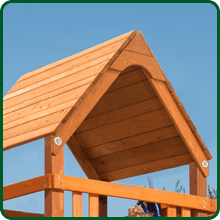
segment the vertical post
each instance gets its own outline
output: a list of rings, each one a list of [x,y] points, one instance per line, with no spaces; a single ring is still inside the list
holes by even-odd
[[[54,174],[63,175],[64,173],[64,148],[62,148],[56,156],[52,155],[52,147],[54,143],[54,136],[50,136],[45,138],[45,174],[49,174],[47,173]],[[64,217],[64,194],[63,190],[47,189],[49,190],[45,190],[45,217]]]
[[[89,217],[99,217],[99,196],[94,194],[89,194]]]
[[[107,217],[107,196],[99,196],[99,217]]]
[[[200,171],[197,167],[195,163],[194,162],[189,165],[189,172],[190,190],[190,194],[192,195],[196,195],[200,196],[207,197],[207,186],[206,177],[203,176]],[[207,214],[204,212],[196,210],[192,210],[191,212],[191,216],[194,217],[207,217]],[[204,205],[205,207],[205,202]]]
[[[191,217],[191,213],[190,209],[184,208],[182,206],[181,211],[181,217]]]
[[[177,217],[177,212],[176,207],[172,206],[168,206],[167,209],[167,217]]]
[[[72,217],[82,217],[82,193],[78,192],[72,192]]]

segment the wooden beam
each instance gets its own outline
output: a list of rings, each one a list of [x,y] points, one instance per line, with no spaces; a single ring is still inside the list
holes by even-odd
[[[67,144],[70,150],[78,162],[81,167],[88,178],[93,179],[100,180],[100,178],[93,166],[90,162],[85,152],[76,139],[74,135],[73,134],[67,142]]]
[[[99,196],[95,194],[89,194],[89,217],[99,217]]]
[[[191,210],[186,208],[183,208],[182,206],[181,211],[181,217],[191,217]]]
[[[190,193],[191,195],[195,195],[200,196],[207,197],[207,182],[206,177],[203,176],[198,168],[194,162],[189,165],[189,173],[190,189]],[[203,212],[199,212],[198,210],[192,210],[192,214],[191,212],[192,217],[207,217],[207,214]],[[206,204],[206,203],[203,203],[205,208]]]
[[[78,192],[72,192],[72,217],[82,217],[82,193]]]
[[[107,217],[107,196],[99,196],[99,217]]]
[[[55,156],[59,151],[70,138],[86,117],[93,108],[104,94],[118,76],[120,73],[120,71],[114,70],[109,69],[103,73],[100,73],[100,74],[82,96],[80,100],[78,101],[73,109],[64,120],[60,123],[55,131],[56,135],[56,137],[60,137],[62,139],[62,143],[60,146],[54,147],[53,152]]]
[[[3,210],[4,214],[10,217],[44,217],[44,216],[43,214],[33,213],[22,212],[18,211],[8,210]]]
[[[168,206],[167,209],[167,217],[177,217],[177,211],[176,207],[172,206]]]
[[[130,51],[124,50],[114,62],[110,67],[111,68],[117,70],[123,71],[124,70],[128,67],[134,65],[141,66],[147,69],[149,74],[151,78],[163,81],[166,81],[166,79],[157,62],[153,57],[137,53]]]
[[[144,187],[136,186],[131,185],[131,186],[123,184],[93,180],[75,177],[65,176],[61,175],[61,180],[59,177],[60,175],[53,175],[53,181],[54,185],[53,185],[55,189],[60,189],[70,191],[74,191],[94,194],[99,195],[109,196],[123,198],[152,202],[165,204],[173,206],[177,206],[196,209],[202,210],[210,212],[213,212],[217,210],[217,201],[208,198],[191,195],[182,194],[178,193],[161,190],[152,189]],[[206,202],[206,208],[204,208],[204,199]]]
[[[64,148],[62,148],[56,156],[52,156],[52,147],[54,143],[54,137],[52,136],[48,136],[50,137],[45,138],[45,173],[48,174],[57,174],[60,181],[61,180],[59,176],[64,174]],[[45,217],[64,217],[64,193],[62,189],[56,189],[52,188],[52,189],[45,190]]]
[[[4,201],[15,198],[33,193],[38,192],[43,190],[52,188],[52,175],[48,174],[46,175],[45,175],[27,180],[3,187],[3,201]]]
[[[209,172],[209,167],[205,168],[202,166],[202,162],[207,159],[199,144],[196,139],[184,118],[172,97],[169,92],[164,82],[152,79],[153,78],[148,77],[149,81],[160,99],[162,103],[168,114],[172,120],[177,130],[182,138],[192,157],[203,175],[204,176],[208,176]],[[147,75],[146,70],[144,70],[144,71],[147,77]]]

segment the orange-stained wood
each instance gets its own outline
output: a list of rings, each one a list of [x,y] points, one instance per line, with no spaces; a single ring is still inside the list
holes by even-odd
[[[148,48],[144,41],[144,40],[141,35],[140,33],[137,33],[135,37],[133,39],[128,45],[125,49],[126,50],[134,52],[143,54],[148,56],[152,56],[151,53]]]
[[[54,134],[54,129],[57,127],[58,123],[57,123],[50,125],[34,131],[19,135],[7,140],[3,141],[3,151],[7,150],[20,145],[25,144],[31,141],[34,141],[38,139],[42,138],[46,135],[50,135]]]
[[[95,194],[89,194],[89,217],[99,217],[99,196]]]
[[[107,90],[115,79],[117,78],[121,71],[109,70],[105,72],[104,72],[96,82],[90,86],[88,90],[83,94],[81,101],[75,109],[68,116],[68,120],[64,122],[66,123],[60,123],[59,127],[55,130],[56,136],[61,137],[62,141],[60,148],[64,147],[63,146],[69,139],[79,126],[89,113],[103,95]]]
[[[100,181],[68,176],[61,175],[61,180],[59,175],[53,175],[53,181],[55,189],[60,189],[70,191],[74,191],[88,193],[98,195],[110,196],[115,197],[131,199],[143,201],[153,202],[166,204],[172,206],[177,206],[202,210],[205,210],[209,212],[213,212],[217,210],[217,201],[212,199],[206,198],[206,210],[204,207],[204,197],[200,197],[196,196],[183,194],[161,190],[159,190],[143,187],[138,186],[121,184],[117,183]],[[98,204],[98,198],[97,201]]]
[[[203,176],[198,168],[194,162],[189,165],[189,172],[190,190],[190,194],[192,195],[196,195],[200,196],[207,197],[207,182],[206,177]],[[194,217],[207,217],[207,214],[203,212],[199,212],[198,210],[192,210],[191,214],[193,218]],[[206,206],[206,202],[203,202],[204,206]],[[206,201],[205,199],[204,201]]]
[[[172,157],[145,163],[125,168],[120,169],[105,173],[101,174],[100,175],[101,179],[104,180],[109,181],[113,181],[126,178],[144,174],[159,171],[176,167],[189,164],[193,161],[192,158],[189,153],[185,154]]]
[[[123,71],[125,69],[129,66],[134,65],[139,65],[147,69],[150,75],[153,79],[156,79],[162,81],[166,81],[166,79],[159,65],[155,60],[154,58],[149,56],[133,52],[125,50],[124,50],[114,62],[111,66],[110,68],[117,70]]]
[[[191,210],[186,208],[181,207],[181,217],[191,217]]]
[[[4,201],[22,196],[37,192],[47,189],[51,189],[52,187],[52,177],[50,174],[46,174],[48,175],[45,175],[27,180],[13,184],[6,186],[3,187],[3,201]]]
[[[22,76],[19,80],[19,81],[33,76],[42,72],[50,69],[65,63],[70,61],[70,60],[78,58],[78,57],[86,55],[92,52],[93,51],[97,50],[106,46],[110,44],[115,43],[123,39],[125,39],[131,36],[133,36],[137,33],[135,30],[124,34],[112,39],[98,45],[88,49],[76,54],[66,58],[53,63],[38,69],[28,73]]]
[[[177,217],[177,211],[176,207],[172,206],[168,206],[167,209],[167,217]]]
[[[72,217],[82,217],[82,193],[78,192],[72,192]]]
[[[53,156],[51,152],[52,152],[52,146],[54,143],[54,136],[50,136],[45,138],[45,173],[48,174],[58,174],[58,179],[61,181],[60,176],[64,174],[64,149],[62,148],[56,156]],[[62,189],[53,189],[55,188],[51,189],[45,190],[45,217],[64,217],[64,193]]]
[[[80,165],[84,172],[88,178],[93,179],[100,180],[100,178],[93,166],[89,160],[87,155],[80,145],[76,139],[74,135],[73,134],[67,142],[67,144],[70,150]],[[60,149],[56,148],[53,150],[55,150],[54,154],[56,154],[59,152],[55,152]]]
[[[200,170],[204,176],[208,176],[209,172],[209,168],[204,168],[202,165],[202,161],[207,159],[205,155],[193,134],[184,118],[183,117],[181,113],[173,99],[165,85],[164,82],[156,80],[149,78],[149,81],[155,90],[162,102],[167,112],[171,118],[174,124],[187,147],[192,157]]]
[[[4,209],[3,211],[5,215],[9,216],[10,217],[44,217],[44,215],[42,214],[34,213],[20,212],[21,211],[6,210]]]

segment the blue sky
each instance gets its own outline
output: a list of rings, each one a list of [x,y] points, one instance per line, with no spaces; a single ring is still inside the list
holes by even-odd
[[[217,9],[211,4],[151,4],[147,3],[137,4],[73,4],[10,4],[5,7],[3,14],[3,54],[3,95],[5,96],[9,90],[23,74],[74,54],[135,29],[141,31],[156,57],[164,72],[173,86],[176,92],[213,157],[210,163],[210,174],[208,178],[208,184],[213,188],[217,189]],[[3,185],[7,185],[44,174],[44,140],[40,140],[3,152]],[[189,177],[188,166],[181,167],[117,181],[123,183],[144,186],[148,186],[148,175],[152,179],[154,187],[158,189],[174,190],[176,181],[180,178],[180,183],[189,193]],[[4,208],[21,211],[44,213],[44,193],[41,192],[4,202]],[[108,210],[109,216],[126,216],[128,207],[135,205],[136,201],[114,198],[108,198]],[[69,150],[65,145],[65,175],[81,177],[86,177]],[[65,216],[71,216],[71,192],[65,192]],[[87,217],[88,209],[87,194],[83,196],[83,214]]]

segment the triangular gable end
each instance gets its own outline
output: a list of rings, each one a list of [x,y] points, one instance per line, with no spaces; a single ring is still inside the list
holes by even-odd
[[[189,117],[185,111],[172,87],[161,69],[149,47],[140,32],[133,31],[128,35],[120,47],[98,71],[96,75],[91,79],[91,83],[86,86],[77,100],[63,115],[59,122],[52,128],[50,132],[41,131],[43,136],[48,135],[52,135],[61,142],[54,143],[54,154],[58,154],[59,150],[66,142],[74,155],[89,178],[106,180],[110,181],[165,169],[187,164],[194,161],[204,176],[208,176],[208,169],[202,166],[203,162],[212,158],[200,137]],[[122,128],[127,123],[133,123],[139,133],[133,135],[140,138],[133,138],[132,134],[133,130],[126,129],[122,132],[124,136],[120,136],[113,141],[118,147],[121,144],[126,147],[124,143],[130,144],[129,149],[122,149],[121,152],[108,151],[107,145],[112,147],[108,149],[114,149],[113,145],[96,143],[96,146],[89,146],[90,142],[88,132],[82,130],[86,123],[92,119],[87,117],[93,115],[96,110],[96,105],[100,106],[108,102],[101,101],[109,96],[114,98],[111,93],[112,86],[131,80],[128,77],[139,79],[136,81],[142,86],[149,99],[139,103],[141,111],[145,111],[145,108],[159,108],[152,112],[146,113],[142,116],[134,116],[125,120],[125,124],[118,122],[110,126],[108,123],[99,129],[91,129],[93,133],[97,135],[95,139],[102,139],[99,135],[102,129],[107,130],[104,136],[111,131],[107,129],[117,130],[117,126]],[[137,154],[150,146],[151,155],[156,155],[151,148],[159,149],[164,149],[165,145],[171,152],[166,159],[159,157],[149,161],[143,156],[139,158],[135,153]],[[144,136],[146,140],[147,135],[155,135],[158,139],[151,143],[145,145],[137,144]],[[106,165],[112,156],[121,159],[120,163],[113,169],[110,165]],[[138,91],[136,85],[130,83],[129,91]],[[20,82],[36,75],[38,78],[38,72],[26,77],[22,77]],[[126,162],[134,156],[133,155],[138,158],[130,164]],[[110,156],[100,155],[101,149],[110,154]],[[122,110],[132,113],[132,108],[128,106]],[[83,148],[82,143],[87,141],[88,149]],[[169,145],[180,145],[177,151]],[[148,128],[141,122],[148,119]],[[157,131],[155,134],[154,127],[162,134],[157,137]],[[142,97],[138,93],[133,93],[135,98]],[[154,118],[158,123],[159,127],[155,127]],[[123,155],[129,159],[123,161]],[[172,136],[169,140],[165,140],[170,135]],[[115,93],[116,97],[121,95]],[[146,133],[141,136],[142,131]],[[119,87],[118,92],[122,92]],[[13,89],[9,94],[13,94]],[[120,109],[116,109],[118,114]],[[163,137],[162,142],[159,138]],[[113,139],[109,139],[110,143]],[[27,93],[29,88],[26,88]],[[145,159],[145,164],[142,163]]]

